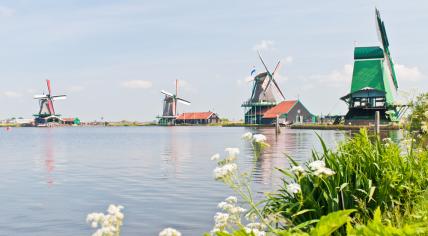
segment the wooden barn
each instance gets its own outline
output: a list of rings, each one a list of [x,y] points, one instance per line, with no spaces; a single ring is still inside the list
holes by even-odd
[[[286,100],[273,107],[268,110],[263,114],[262,123],[265,124],[275,124],[278,116],[279,122],[283,124],[300,123],[308,123],[315,122],[315,116],[310,113],[301,102],[300,100]]]
[[[219,123],[220,119],[216,113],[212,112],[208,111],[210,112],[189,112],[180,114],[175,120],[175,124],[212,124]]]

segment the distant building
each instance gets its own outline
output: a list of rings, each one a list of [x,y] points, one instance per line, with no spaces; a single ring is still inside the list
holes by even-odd
[[[219,117],[216,113],[212,112],[208,111],[210,112],[193,112],[183,113],[178,116],[175,120],[176,124],[213,124],[221,122]]]
[[[80,123],[81,123],[79,118],[63,118],[61,119],[63,124],[70,125],[80,125]]]
[[[262,118],[262,124],[272,124],[276,123],[277,116],[279,118],[279,122],[283,124],[290,123],[288,124],[295,123],[306,123],[315,122],[315,116],[310,113],[301,102],[300,100],[286,100],[271,108],[264,112]]]

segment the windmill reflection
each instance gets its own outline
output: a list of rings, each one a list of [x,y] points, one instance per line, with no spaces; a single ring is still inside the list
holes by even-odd
[[[164,143],[164,150],[162,155],[162,159],[164,166],[165,171],[165,175],[168,176],[171,172],[175,178],[182,172],[182,163],[184,160],[184,158],[189,156],[188,153],[190,153],[191,145],[191,141],[187,140],[187,136],[181,135],[189,131],[183,129],[183,126],[179,129],[176,127],[167,127],[168,131],[167,134],[169,138],[169,142]]]
[[[54,144],[51,131],[50,128],[47,133],[47,137],[45,138],[45,142],[43,142],[44,146],[44,152],[43,150],[44,156],[44,163],[47,173],[47,180],[46,180],[49,187],[53,187],[54,183],[53,173],[55,169],[55,160],[54,155],[55,157],[54,148]]]
[[[264,150],[258,158],[254,159],[253,180],[254,182],[264,184],[270,191],[275,186],[281,183],[281,175],[277,168],[289,168],[289,163],[286,155],[290,155],[292,157],[302,150],[306,149],[307,139],[301,132],[284,132],[276,136],[274,129],[261,129],[256,130],[267,137],[267,143],[271,146]]]

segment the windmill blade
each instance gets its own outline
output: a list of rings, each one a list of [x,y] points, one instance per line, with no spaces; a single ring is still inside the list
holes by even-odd
[[[266,65],[261,56],[260,52],[258,51],[257,50],[259,58],[261,61],[266,70],[266,71],[269,75],[270,77],[271,75],[271,74]]]
[[[52,96],[52,100],[64,100],[68,97],[65,95],[58,95],[56,96]]]
[[[50,99],[48,99],[48,108],[51,115],[55,115],[55,113],[52,100]]]
[[[262,63],[266,70],[267,74],[267,75],[269,78],[269,80],[265,88],[266,89],[268,88],[270,84],[273,79],[273,77],[269,70],[268,69],[264,61],[261,56],[260,52],[258,51],[257,50],[258,54],[258,55]],[[278,64],[277,65],[278,67]],[[276,82],[275,83],[276,85]],[[282,95],[282,92],[281,93]]]
[[[280,66],[280,62],[282,61],[279,60],[272,74],[273,75],[277,72]]]
[[[48,91],[50,96],[51,92],[51,84],[50,80],[46,80]]]
[[[276,66],[275,67],[275,68],[271,76],[270,75],[270,79],[266,87],[266,89],[268,88],[272,80],[275,81],[274,77],[273,77],[274,75],[278,70],[280,66],[280,60],[279,60]]]
[[[285,97],[278,85],[276,81],[274,80],[273,79],[274,84],[278,90],[282,98],[282,100],[285,100]]]
[[[179,102],[186,105],[190,105],[191,103],[191,102],[181,98],[176,98],[178,102]]]
[[[385,50],[389,47],[389,43],[386,32],[384,23],[381,18],[379,10],[376,8],[375,10],[376,18],[377,34],[378,32],[379,41],[381,41],[382,45]]]
[[[381,43],[384,51],[385,57],[394,85],[395,89],[398,89],[398,84],[395,71],[394,65],[392,61],[389,49],[389,42],[386,31],[384,22],[382,21],[379,10],[375,8],[377,32],[379,40]]]
[[[34,95],[33,98],[36,99],[44,99],[49,98],[45,95]]]
[[[168,92],[164,90],[161,90],[161,93],[168,96],[173,97],[174,95],[173,94]]]

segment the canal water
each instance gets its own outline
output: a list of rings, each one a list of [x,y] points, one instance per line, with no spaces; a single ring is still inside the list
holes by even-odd
[[[73,127],[69,128],[16,128],[10,131],[0,130],[0,199],[3,209],[0,215],[0,235],[40,236],[77,235],[91,235],[94,231],[85,221],[87,214],[93,212],[104,212],[110,203],[124,205],[125,216],[122,236],[157,235],[164,227],[174,227],[185,235],[200,235],[211,230],[217,204],[232,193],[227,187],[213,179],[212,172],[216,164],[209,158],[216,153],[224,154],[225,147],[238,147],[241,151],[238,162],[240,170],[254,169],[252,188],[257,195],[277,189],[281,175],[274,169],[288,167],[288,162],[283,153],[290,155],[301,163],[310,158],[311,150],[321,148],[315,131],[321,136],[329,146],[333,147],[346,136],[347,131],[320,131],[283,129],[280,135],[276,136],[273,129],[254,129],[238,127],[231,128],[213,127]],[[261,133],[266,135],[271,146],[256,162],[253,158],[250,145],[240,138],[246,132]]]

